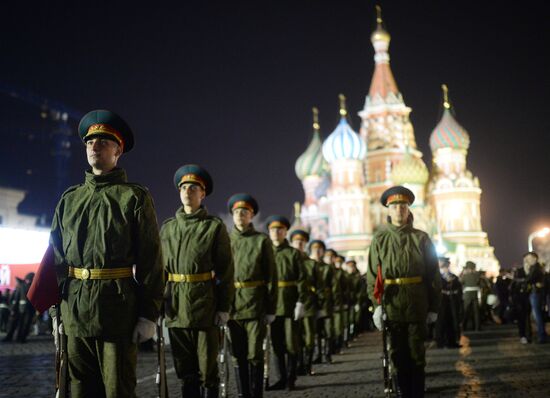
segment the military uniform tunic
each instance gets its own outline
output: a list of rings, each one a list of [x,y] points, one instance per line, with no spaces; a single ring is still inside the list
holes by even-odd
[[[319,309],[317,295],[318,290],[322,289],[321,280],[321,273],[318,262],[310,258],[305,254],[303,254],[303,262],[306,275],[306,298],[304,303],[304,318],[301,320],[302,324],[302,335],[304,346],[307,350],[313,350],[315,341],[315,332],[316,316]]]
[[[275,309],[277,297],[277,276],[273,251],[271,242],[266,235],[257,231],[250,225],[247,229],[240,231],[234,227],[230,235],[232,251],[235,267],[234,279],[236,286],[235,296],[231,311],[231,319],[228,324],[231,333],[232,351],[237,361],[248,360],[253,366],[259,366],[263,364],[263,355],[262,344],[266,334],[266,324],[264,319],[266,314],[275,314]]]
[[[298,301],[304,304],[307,295],[306,286],[306,273],[304,268],[302,255],[297,249],[290,247],[287,239],[278,246],[273,246],[278,279],[278,294],[276,310],[276,318],[271,327],[271,336],[275,362],[279,370],[281,381],[292,383],[296,380],[296,358],[299,348],[299,333],[298,322],[294,320],[294,310]],[[288,375],[286,364],[285,354],[288,354]]]
[[[333,267],[333,272],[332,294],[333,300],[333,314],[332,319],[333,331],[333,335],[337,340],[342,336],[343,332],[343,315],[342,317],[344,303],[344,299],[346,284],[344,272],[342,269]]]
[[[225,226],[219,218],[208,214],[205,208],[202,207],[190,214],[186,214],[181,207],[174,217],[164,222],[160,232],[166,273],[189,275],[211,273],[212,278],[206,281],[190,282],[174,282],[168,281],[165,294],[167,301],[165,305],[166,315],[166,324],[169,329],[172,352],[178,378],[194,382],[199,376],[205,387],[216,388],[218,384],[218,372],[216,360],[218,352],[218,327],[214,324],[215,312],[229,312],[234,295],[234,270],[229,237]]]
[[[358,270],[348,274],[349,287],[350,291],[349,300],[349,316],[350,332],[356,333],[359,323],[361,311],[361,304],[364,298],[362,286],[361,275]]]
[[[156,322],[161,305],[163,284],[162,263],[157,222],[151,197],[146,189],[136,184],[128,183],[124,169],[118,168],[105,175],[95,175],[87,170],[84,184],[69,188],[63,195],[57,206],[52,225],[50,240],[54,250],[56,269],[59,283],[62,289],[61,315],[68,341],[69,369],[73,396],[133,396],[135,387],[136,345],[131,343],[131,335],[139,316]],[[68,276],[68,267],[102,270],[135,266],[135,277],[115,279],[77,279]]]

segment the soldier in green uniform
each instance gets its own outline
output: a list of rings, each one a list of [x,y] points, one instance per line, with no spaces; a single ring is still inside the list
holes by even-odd
[[[312,364],[315,345],[316,325],[316,316],[319,309],[317,302],[317,293],[319,286],[320,272],[318,262],[310,258],[305,252],[309,238],[309,233],[300,229],[296,229],[291,232],[290,237],[291,245],[302,253],[304,267],[306,274],[306,284],[307,294],[304,303],[304,317],[301,321],[301,348],[298,357],[298,374],[307,375],[313,375]]]
[[[179,168],[174,175],[174,185],[178,189],[182,205],[176,212],[175,217],[169,219],[164,222],[161,229],[161,237],[167,283],[165,294],[165,312],[176,373],[182,384],[182,396],[187,397],[199,397],[201,385],[204,392],[203,397],[217,397],[219,381],[217,359],[219,344],[219,327],[224,325],[228,320],[230,307],[234,296],[234,270],[229,237],[224,223],[217,217],[209,215],[202,202],[213,191],[213,182],[208,172],[198,165],[188,164]]]
[[[415,229],[412,224],[413,218],[409,208],[414,201],[414,194],[405,187],[397,186],[386,190],[381,197],[381,202],[389,211],[388,223],[376,232],[370,246],[367,274],[368,293],[376,307],[373,320],[378,329],[382,330],[382,312],[385,311],[390,332],[390,356],[395,372],[393,376],[396,387],[404,397],[423,397],[425,381],[425,350],[424,343],[427,332],[426,324],[436,322],[441,295],[441,281],[435,249],[429,237],[425,232]],[[379,303],[380,298],[384,309]]]
[[[235,373],[239,397],[262,397],[263,391],[264,354],[262,348],[262,344],[266,335],[267,325],[274,321],[277,295],[277,276],[271,242],[266,235],[255,230],[252,220],[259,210],[257,202],[252,196],[243,193],[233,195],[228,202],[229,212],[233,215],[234,228],[230,234],[231,244],[235,267],[234,284],[236,291],[231,310],[231,318],[228,322],[231,339],[231,347],[235,365]]]
[[[331,345],[333,336],[332,319],[333,302],[332,295],[333,267],[323,261],[324,255],[326,250],[326,246],[324,242],[320,240],[312,240],[309,245],[309,252],[310,258],[317,262],[320,270],[320,276],[318,281],[317,298],[318,310],[316,316],[317,346],[317,355],[313,362],[315,364],[321,364],[324,356],[327,363],[332,363],[332,347]]]
[[[279,371],[280,378],[274,385],[269,386],[268,390],[295,389],[297,356],[299,350],[299,326],[297,321],[304,316],[304,303],[307,295],[306,288],[306,274],[304,269],[302,256],[300,252],[290,246],[286,238],[290,223],[285,217],[275,215],[268,218],[266,223],[273,246],[278,279],[278,292],[276,312],[276,318],[271,327],[271,337],[274,354],[274,361]]]
[[[344,266],[346,261],[345,257],[341,255],[337,255],[335,259],[335,267],[340,270],[341,276],[340,275],[342,295],[341,318],[341,333],[338,337],[337,344],[337,349],[341,352],[343,348],[349,346],[349,314],[349,310],[352,293],[351,281],[349,275]]]
[[[461,282],[463,286],[463,300],[464,312],[463,329],[467,330],[470,323],[472,324],[472,330],[481,331],[480,320],[480,316],[481,282],[480,273],[476,269],[476,264],[471,261],[467,261],[461,278]]]
[[[128,183],[125,171],[116,166],[120,156],[132,149],[134,142],[132,132],[127,124],[115,113],[105,110],[94,110],[85,115],[79,123],[79,133],[85,144],[88,162],[91,167],[85,174],[85,182],[66,190],[57,205],[52,225],[50,242],[53,247],[57,275],[62,294],[61,311],[62,323],[53,325],[67,335],[67,345],[72,397],[135,397],[137,343],[147,340],[155,334],[155,322],[159,314],[164,283],[157,221],[152,199],[146,188],[134,183]]]
[[[340,259],[337,260],[338,253],[333,249],[329,249],[325,252],[324,261],[331,266],[333,270],[332,286],[332,298],[333,308],[332,319],[333,337],[329,344],[330,350],[332,354],[339,353],[341,352],[343,339],[343,312],[344,298],[345,282],[343,272],[341,268],[342,260]]]
[[[364,296],[362,286],[361,275],[357,267],[356,261],[350,260],[345,263],[344,269],[348,273],[349,301],[349,308],[348,312],[349,322],[349,339],[350,341],[357,335],[359,322],[361,315],[361,304],[364,299]]]

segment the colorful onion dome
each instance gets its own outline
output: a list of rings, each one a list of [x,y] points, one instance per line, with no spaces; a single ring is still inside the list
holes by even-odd
[[[340,93],[340,111],[341,119],[335,130],[328,136],[322,146],[322,152],[324,157],[328,163],[332,163],[337,160],[348,159],[362,160],[366,154],[366,146],[361,138],[349,125],[346,118],[347,112],[345,105],[345,97]]]
[[[412,184],[425,184],[429,178],[429,173],[427,168],[422,159],[412,155],[407,151],[404,157],[393,169],[391,175],[391,180],[395,185]]]
[[[442,85],[444,100],[444,110],[443,115],[440,121],[433,131],[430,138],[430,146],[433,153],[438,149],[443,148],[464,149],[468,149],[470,142],[469,134],[467,132],[455,119],[451,112],[451,106],[448,97],[448,90],[446,85]]]
[[[375,31],[371,34],[371,41],[373,44],[380,41],[389,43],[391,39],[390,34],[383,28],[382,24],[381,7],[377,5],[376,4],[377,17],[376,22],[377,20],[377,27]]]
[[[328,165],[323,157],[322,150],[322,143],[320,135],[320,128],[318,118],[318,109],[314,107],[313,110],[313,128],[314,130],[312,139],[306,150],[297,160],[295,166],[295,170],[297,177],[301,180],[308,176],[322,176],[328,174]]]

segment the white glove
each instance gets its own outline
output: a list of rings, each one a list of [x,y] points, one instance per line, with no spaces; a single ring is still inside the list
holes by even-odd
[[[435,323],[437,321],[438,315],[437,313],[432,312],[428,312],[427,317],[427,322],[428,324]]]
[[[354,312],[356,312],[356,313],[360,311],[360,305],[358,304],[357,303],[354,307]]]
[[[64,327],[63,323],[60,323],[58,327],[57,322],[57,317],[54,317],[52,321],[53,322],[52,327],[52,334],[54,338],[54,342],[56,349],[58,349],[59,341],[59,334],[64,334]]]
[[[266,314],[264,318],[266,324],[271,324],[275,319],[275,315],[273,314]]]
[[[376,327],[379,331],[382,331],[383,326],[382,323],[382,307],[380,306],[378,306],[375,310],[372,317],[374,323]]]
[[[216,326],[225,326],[229,319],[229,313],[227,312],[216,312],[215,315],[214,322]]]
[[[141,317],[139,317],[133,332],[132,339],[132,343],[141,343],[150,339],[155,335],[156,330],[156,326],[155,322],[151,321],[148,319]]]
[[[305,312],[304,308],[304,304],[300,302],[297,302],[294,311],[294,320],[296,321],[304,317]]]

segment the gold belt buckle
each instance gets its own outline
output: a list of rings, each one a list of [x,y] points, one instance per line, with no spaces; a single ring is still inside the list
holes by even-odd
[[[81,279],[83,279],[85,280],[90,278],[90,274],[91,274],[89,270],[84,268],[83,270],[82,268],[81,275]]]

